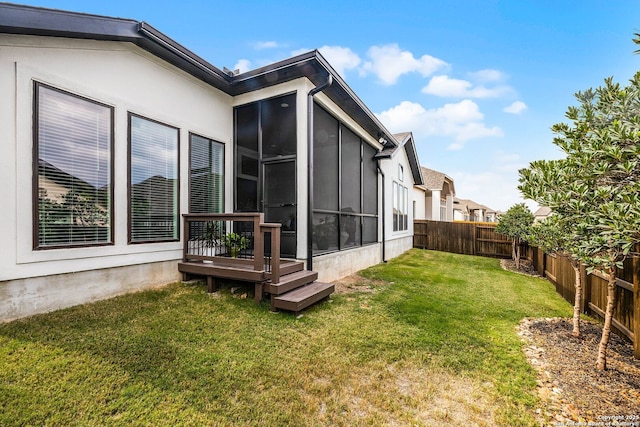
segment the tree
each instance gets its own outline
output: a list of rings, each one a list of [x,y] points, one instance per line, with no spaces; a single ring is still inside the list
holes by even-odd
[[[581,335],[580,328],[580,320],[582,293],[582,284],[580,268],[581,262],[581,252],[578,246],[579,241],[570,224],[561,217],[557,215],[553,215],[535,224],[531,228],[530,233],[527,237],[527,241],[531,244],[538,247],[547,253],[552,253],[564,258],[569,262],[574,272],[575,281],[574,282],[575,292],[574,303],[573,326],[572,335],[577,337]],[[528,187],[523,190],[526,195]]]
[[[529,229],[534,220],[534,216],[525,204],[521,203],[513,206],[503,215],[500,218],[495,230],[498,233],[504,234],[512,240],[512,257],[515,263],[516,268],[520,268],[520,246],[525,236],[529,233]]]
[[[565,158],[560,160],[532,162],[529,168],[520,171],[520,189],[525,196],[551,208],[555,215],[570,229],[575,241],[575,248],[589,273],[599,269],[608,276],[607,302],[602,336],[598,351],[597,366],[599,370],[606,369],[606,351],[610,335],[615,301],[616,272],[640,241],[640,73],[636,73],[626,88],[614,82],[612,78],[606,78],[603,86],[577,93],[578,107],[568,107],[566,116],[572,124],[560,123],[553,126],[552,131],[557,135],[552,142],[565,153]]]

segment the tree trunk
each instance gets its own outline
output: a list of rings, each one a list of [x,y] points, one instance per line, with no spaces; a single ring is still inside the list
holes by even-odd
[[[601,339],[598,350],[597,367],[598,370],[606,370],[606,352],[611,331],[611,326],[612,322],[615,299],[616,273],[616,268],[614,267],[608,271],[609,277],[607,288],[607,303],[605,313],[605,319]]]
[[[574,307],[573,324],[573,328],[572,335],[578,337],[580,336],[580,317],[581,311],[582,289],[582,283],[579,265],[576,261],[571,260],[571,265],[574,271],[575,277],[575,284],[574,282],[575,290]]]
[[[512,242],[512,257],[515,264],[516,269],[518,269],[520,268],[519,263],[519,255],[516,250],[517,246],[516,239],[513,239]]]

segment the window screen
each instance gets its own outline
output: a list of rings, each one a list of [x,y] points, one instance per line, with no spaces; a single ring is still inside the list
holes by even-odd
[[[314,209],[321,210],[339,211],[339,184],[340,170],[339,166],[338,121],[334,118],[322,108],[314,108],[314,167]]]
[[[130,114],[129,118],[130,140],[129,182],[130,194],[129,206],[130,218],[130,242],[170,241],[179,239],[178,196],[178,150],[179,140],[178,129],[163,124]]]
[[[341,250],[377,242],[378,180],[377,162],[374,158],[377,151],[323,108],[315,103],[313,128],[314,134],[314,202],[314,218],[313,245],[315,253],[322,253]],[[331,239],[326,238],[331,234]]]
[[[351,131],[343,126],[342,131],[341,151],[342,155],[341,168],[341,196],[342,200],[341,209],[342,212],[350,212],[361,213],[361,202],[360,198],[361,194],[361,140]]]
[[[362,185],[363,197],[363,213],[368,214],[376,215],[378,210],[378,178],[377,163],[374,157],[376,154],[376,150],[367,144],[363,144],[363,181]]]
[[[34,185],[37,196],[34,211],[36,227],[34,231],[34,247],[39,248],[112,243],[111,223],[112,213],[112,182],[113,108],[93,101],[36,83],[35,88],[36,98],[34,115],[35,121],[35,132],[34,167],[38,167]]]

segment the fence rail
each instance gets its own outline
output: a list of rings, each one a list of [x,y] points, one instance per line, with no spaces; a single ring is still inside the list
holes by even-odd
[[[495,233],[495,224],[487,223],[452,223],[423,220],[415,220],[414,225],[414,247],[463,254],[507,258],[511,258],[511,242],[503,235]],[[624,262],[624,268],[619,270],[616,280],[616,303],[614,309],[613,327],[617,334],[630,340],[634,345],[634,356],[640,359],[640,259],[630,258]],[[573,305],[575,297],[575,273],[568,259],[552,254],[548,254],[536,247],[525,246],[520,256],[527,258],[537,272],[552,282],[561,296]],[[581,311],[594,317],[603,318],[607,300],[607,277],[597,272],[587,275],[585,267],[581,266],[580,270],[583,286],[583,294],[581,303]]]

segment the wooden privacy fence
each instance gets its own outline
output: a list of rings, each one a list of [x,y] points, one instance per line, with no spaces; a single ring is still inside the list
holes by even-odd
[[[634,354],[636,358],[640,358],[640,333],[636,333],[640,328],[640,259],[630,258],[625,261],[623,269],[618,270],[616,281],[614,316],[612,323],[617,334],[630,340],[634,345]],[[537,247],[528,247],[525,252],[525,256],[531,261],[535,270],[553,283],[558,293],[572,305],[575,299],[575,273],[569,261],[565,257],[545,253]],[[604,318],[607,301],[607,292],[608,278],[598,271],[587,275],[585,267],[581,265],[580,272],[583,288],[583,294],[580,303],[582,312],[595,317]]]
[[[461,254],[503,258],[510,258],[512,251],[512,242],[505,236],[495,232],[495,224],[491,223],[465,222],[447,222],[424,220],[414,220],[414,247],[424,249],[436,250]]]
[[[414,247],[462,254],[504,258],[511,258],[511,241],[505,236],[495,232],[495,223],[444,222],[425,220],[414,220]],[[634,356],[640,359],[640,259],[626,259],[623,269],[619,270],[616,282],[616,302],[614,310],[613,327],[617,334],[630,340],[634,345]],[[545,253],[537,247],[524,246],[521,255],[531,261],[534,268],[538,273],[552,282],[561,296],[573,305],[575,297],[575,280],[574,271],[569,261],[563,257]],[[583,290],[581,305],[581,311],[591,316],[603,318],[607,300],[607,278],[601,273],[587,274],[583,265],[579,270],[582,276]]]

